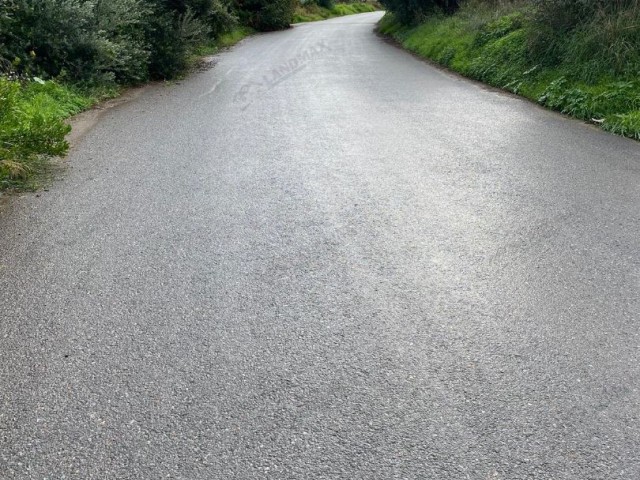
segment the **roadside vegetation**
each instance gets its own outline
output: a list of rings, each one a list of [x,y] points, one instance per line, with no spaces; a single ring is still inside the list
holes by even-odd
[[[64,136],[71,130],[64,122],[68,117],[88,108],[105,99],[116,96],[125,88],[152,80],[168,80],[181,76],[203,56],[214,53],[219,49],[233,44],[255,31],[275,30],[288,27],[292,21],[297,0],[0,0],[0,190],[35,188],[51,157],[64,155],[69,148]]]
[[[523,96],[547,107],[577,118],[598,124],[608,131],[640,140],[640,0],[471,0],[458,2],[454,0],[383,0],[388,12],[379,25],[380,32],[391,36],[409,50],[464,75]]]
[[[45,81],[39,78],[19,81],[0,77],[0,190],[11,188],[35,188],[40,180],[37,175],[45,171],[48,165],[47,157],[64,155],[69,147],[64,137],[70,130],[64,119],[90,107],[102,99],[114,96],[118,90],[111,86],[84,88],[61,84],[54,80]]]
[[[341,16],[371,12],[381,9],[381,5],[376,1],[365,0],[354,2],[336,2],[333,0],[301,0],[295,10],[293,22],[296,23],[318,21]]]

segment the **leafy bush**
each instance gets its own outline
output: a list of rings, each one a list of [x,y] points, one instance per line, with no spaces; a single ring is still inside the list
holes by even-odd
[[[227,32],[237,24],[237,18],[230,12],[230,4],[225,0],[5,0],[0,17],[0,58],[4,58],[5,72],[7,62],[18,72],[28,75],[37,75],[44,78],[64,78],[76,82],[103,83],[107,82],[134,83],[153,77],[168,78],[176,75],[185,68],[190,51],[196,44]]]
[[[318,6],[323,7],[321,8],[332,9],[335,5],[335,1],[333,0],[317,0],[317,2]]]
[[[394,13],[399,21],[404,24],[414,24],[424,20],[427,15],[438,12],[453,13],[460,7],[460,0],[382,0],[381,3],[390,11]]]
[[[151,46],[152,44],[149,66],[149,71],[152,78],[161,78],[165,79],[175,77],[187,67],[188,56],[191,49],[206,39],[208,34],[208,28],[204,21],[200,18],[188,7],[183,13],[170,9],[163,9],[159,7],[154,18],[149,21],[146,34]]]
[[[364,1],[349,3],[337,3],[329,8],[324,7],[319,5],[315,0],[310,0],[296,7],[294,15],[294,22],[296,23],[323,20],[335,17],[376,11],[380,4],[374,2]]]
[[[130,82],[146,78],[146,66],[149,54],[145,43],[141,24],[151,12],[143,0],[115,0],[111,2],[72,0],[9,0],[4,16],[0,18],[0,44],[5,45],[3,55],[12,62],[15,69],[23,73],[45,77],[58,77],[62,75],[77,81],[113,81]]]
[[[155,14],[153,18],[149,18],[145,26],[146,36],[150,49],[149,73],[152,78],[172,78],[184,71],[188,64],[188,57],[199,45],[228,33],[238,24],[238,17],[232,13],[232,7],[228,0],[146,0],[152,3]]]
[[[108,2],[104,1],[99,1],[94,4],[95,25],[93,26],[99,53],[96,64],[98,75],[107,79],[112,79],[118,83],[135,83],[145,80],[149,73],[148,67],[150,55],[150,49],[144,27],[153,10],[145,0],[113,0]]]
[[[293,20],[294,13],[297,0],[237,0],[237,6],[248,25],[260,31],[269,31],[283,29],[289,27]]]
[[[5,45],[6,54],[13,62],[16,68],[32,74],[58,76],[64,69],[73,75],[85,76],[91,68],[98,49],[95,40],[90,34],[92,9],[90,4],[86,4],[73,0],[11,0],[6,7],[6,14],[0,26],[0,43]]]
[[[204,17],[206,23],[210,30],[210,35],[217,38],[227,33],[238,26],[238,17],[232,10],[231,4],[223,0],[213,0],[210,8]]]

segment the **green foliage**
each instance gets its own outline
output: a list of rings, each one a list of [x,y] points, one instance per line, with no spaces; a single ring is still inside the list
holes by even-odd
[[[0,189],[18,186],[25,187],[46,165],[46,158],[65,154],[67,146],[63,138],[69,129],[62,120],[89,107],[105,94],[112,95],[120,84],[138,83],[149,78],[170,78],[180,74],[188,65],[190,57],[202,44],[217,46],[234,43],[250,31],[236,28],[238,18],[232,13],[230,0],[0,0],[0,92],[2,104],[0,122]]]
[[[23,86],[18,82],[0,78],[0,188],[22,185],[33,175],[44,157],[64,154],[69,149],[64,137],[71,128],[61,121],[65,115],[77,111],[85,106],[82,98],[52,82],[42,84],[34,82]]]
[[[213,0],[209,9],[203,17],[206,24],[209,28],[210,37],[217,39],[233,31],[238,32],[239,21],[238,16],[234,13],[230,2],[226,0]]]
[[[337,3],[330,9],[332,16],[342,16],[355,14],[372,12],[377,10],[376,5],[366,2],[357,2],[353,3]]]
[[[459,0],[382,0],[381,2],[389,11],[393,12],[401,23],[409,25],[415,24],[425,20],[426,17],[438,12],[444,12],[450,14],[454,12],[458,9],[460,4]]]
[[[466,4],[453,16],[432,15],[417,27],[404,26],[395,14],[387,14],[380,24],[380,31],[396,38],[406,48],[465,75],[527,97],[547,107],[587,121],[594,121],[610,131],[635,138],[640,137],[640,67],[636,57],[640,51],[639,27],[627,28],[637,14],[637,3],[620,0],[615,9],[610,6],[591,11],[591,17],[572,21],[558,20],[565,30],[554,48],[560,53],[554,58],[537,56],[534,41],[540,33],[540,10],[534,9],[526,2],[509,4],[474,0]],[[611,25],[610,29],[600,28],[605,24]],[[552,3],[544,1],[539,8]],[[622,4],[627,5],[627,10],[621,9]],[[582,16],[588,10],[580,10]]]
[[[293,20],[297,0],[237,0],[237,5],[249,26],[260,31],[268,31],[284,29],[289,27]]]
[[[525,21],[525,17],[522,12],[516,12],[511,14],[499,17],[496,19],[481,25],[476,34],[474,41],[474,46],[483,46],[490,42],[504,37],[510,33],[521,29],[524,25]]]
[[[177,76],[187,68],[189,57],[200,45],[208,43],[233,30],[238,25],[238,18],[231,12],[231,4],[223,0],[146,0],[153,3],[155,16],[149,19],[145,29],[147,39],[151,48],[149,71],[152,78],[170,79]]]
[[[588,104],[589,96],[583,89],[569,86],[565,77],[560,77],[550,83],[538,100],[539,103],[545,106],[582,119],[587,119],[590,111]]]
[[[526,33],[521,30],[510,32],[505,35],[487,43],[483,46],[484,54],[480,57],[476,57],[471,60],[469,64],[469,69],[467,73],[474,78],[504,88],[508,86],[526,69]]]
[[[342,16],[363,13],[372,12],[377,10],[377,5],[371,2],[342,3],[338,3],[329,8],[322,7],[314,1],[309,1],[297,7],[294,14],[294,23],[317,21]]]
[[[94,11],[95,17],[95,24],[93,31],[96,37],[97,51],[97,69],[98,75],[107,80],[112,80],[121,84],[135,83],[145,80],[149,73],[148,67],[151,49],[148,44],[148,40],[145,34],[144,26],[149,16],[153,14],[153,9],[146,4],[145,0],[124,0],[106,1],[102,0],[95,3]]]
[[[320,7],[328,9],[332,9],[335,5],[335,1],[333,0],[317,0],[317,3]]]
[[[193,12],[189,10],[182,14],[167,10],[156,15],[148,24],[146,33],[152,47],[151,51],[149,69],[152,78],[168,79],[176,76],[186,69],[189,50],[205,39],[206,27],[200,19],[196,18]]]
[[[596,82],[599,77],[610,75],[636,76],[640,74],[640,3],[636,0],[584,0],[580,1],[558,0],[542,0],[533,15],[534,28],[530,30],[530,54],[537,61],[546,65],[572,64],[576,67],[578,76],[589,82]]]
[[[615,114],[607,117],[602,125],[604,129],[617,134],[640,140],[640,110],[623,114]]]
[[[596,86],[573,84],[568,81],[566,77],[562,76],[549,83],[538,100],[541,104],[564,113],[584,120],[599,119],[609,116],[640,109],[640,81],[626,81],[602,82]]]
[[[151,78],[169,78],[178,74],[186,67],[186,60],[194,46],[228,32],[238,23],[225,0],[4,0],[0,21],[0,57],[4,58],[5,72],[9,69],[5,64],[10,63],[11,69],[23,75],[37,75],[44,78],[63,78],[71,81],[97,84],[110,82],[135,83]]]
[[[299,0],[300,6],[308,8],[315,6],[328,10],[332,9],[335,5],[335,0]]]
[[[112,2],[71,0],[9,0],[4,16],[0,18],[0,42],[4,47],[3,56],[11,61],[15,70],[27,74],[41,76],[45,78],[64,76],[79,81],[135,81],[146,77],[146,65],[148,54],[141,28],[142,21],[150,12],[142,0],[116,0]]]

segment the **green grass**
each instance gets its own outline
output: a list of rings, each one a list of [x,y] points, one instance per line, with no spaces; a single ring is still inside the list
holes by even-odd
[[[613,133],[640,140],[640,110],[634,111],[622,114],[614,114],[607,117],[602,125],[604,129]]]
[[[47,171],[48,157],[64,155],[69,150],[65,137],[71,128],[63,122],[66,118],[89,108],[103,99],[117,95],[119,90],[113,86],[90,87],[81,87],[65,85],[54,81],[43,81],[39,79],[16,81],[8,80],[0,77],[0,190],[13,189],[36,189],[43,179],[43,172]]]
[[[221,49],[230,47],[236,44],[245,38],[255,33],[254,29],[247,27],[238,27],[222,35],[213,41],[199,46],[194,51],[193,59],[198,59],[199,57],[212,55],[220,51]]]
[[[331,18],[355,14],[373,12],[381,9],[377,3],[373,2],[360,2],[356,3],[337,3],[330,9],[321,7],[315,4],[298,5],[294,14],[294,23],[299,23],[325,20]]]
[[[235,29],[228,33],[224,34],[219,38],[217,42],[220,48],[226,48],[234,45],[246,37],[255,33],[254,30],[248,27],[241,27]]]
[[[547,107],[586,121],[593,121],[606,130],[640,140],[640,77],[635,73],[634,58],[627,56],[628,60],[621,63],[626,69],[617,69],[614,64],[605,64],[605,58],[597,55],[580,55],[576,53],[587,48],[579,43],[587,36],[584,29],[562,40],[566,55],[550,65],[531,55],[531,38],[536,36],[528,7],[510,5],[502,8],[463,8],[454,16],[433,16],[420,25],[412,27],[401,26],[390,13],[380,21],[379,32],[394,38],[405,48],[463,75],[523,96]],[[615,59],[616,51],[610,56]]]

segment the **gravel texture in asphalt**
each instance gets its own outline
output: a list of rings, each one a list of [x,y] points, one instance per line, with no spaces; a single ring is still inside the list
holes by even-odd
[[[152,86],[132,101],[109,110],[73,149],[65,174],[47,191],[10,198],[0,206],[0,476],[1,480],[424,479],[522,479],[640,479],[640,145],[440,71],[385,42],[373,32],[380,12],[297,26],[287,31],[256,36],[218,57],[216,66],[176,84]]]

